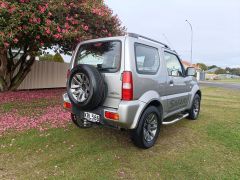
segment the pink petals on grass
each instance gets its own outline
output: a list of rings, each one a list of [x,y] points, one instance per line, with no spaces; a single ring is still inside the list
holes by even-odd
[[[37,129],[41,131],[47,130],[51,128],[63,128],[67,126],[70,120],[70,114],[68,111],[64,110],[61,104],[62,102],[61,97],[65,89],[54,89],[52,90],[43,90],[27,91],[9,92],[0,94],[0,106],[6,104],[14,103],[25,103],[30,104],[31,108],[33,112],[30,114],[24,115],[20,115],[19,110],[18,109],[14,109],[8,112],[0,113],[0,135],[9,132],[20,132],[25,131],[31,129]],[[52,101],[57,100],[57,104],[52,106],[52,105],[47,104],[39,109],[39,107],[34,107],[33,101],[41,101],[45,99]]]
[[[9,92],[1,93],[0,91],[0,103],[7,103],[15,101],[22,101],[26,102],[38,99],[46,99],[57,98],[61,98],[62,95],[64,91],[64,89],[53,89],[49,90],[33,90],[25,91]]]
[[[60,106],[56,106],[54,107],[48,107],[44,113],[42,115],[33,117],[21,116],[15,111],[8,113],[10,112],[1,115],[0,118],[0,135],[10,131],[15,131],[19,132],[31,129],[37,129],[41,131],[47,130],[51,128],[59,128],[66,127],[68,124],[70,120],[70,113],[65,110]]]

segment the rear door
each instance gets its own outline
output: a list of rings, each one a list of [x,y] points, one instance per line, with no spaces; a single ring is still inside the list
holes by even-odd
[[[121,84],[122,86],[121,78],[121,74],[123,70],[124,65],[122,59],[124,54],[123,49],[124,41],[117,39],[107,40],[103,40],[95,41],[85,43],[80,46],[78,52],[76,56],[75,64],[87,64],[95,66],[98,69],[105,79],[107,96],[103,104],[103,106],[114,108],[118,108],[118,106],[121,100]]]
[[[164,57],[167,69],[167,75],[168,73],[166,90],[167,92],[167,109],[168,113],[174,112],[180,110],[181,110],[186,107],[187,107],[189,100],[189,91],[188,93],[189,87],[189,82],[187,77],[185,77],[185,70],[180,60],[177,55],[171,52],[165,51],[164,52]]]

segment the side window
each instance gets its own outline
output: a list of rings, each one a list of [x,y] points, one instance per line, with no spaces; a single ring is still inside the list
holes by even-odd
[[[180,77],[184,76],[184,71],[182,66],[177,56],[173,54],[166,52],[164,52],[164,59],[165,59],[168,72],[169,76],[173,76]]]
[[[135,50],[136,66],[138,73],[143,74],[154,74],[157,72],[160,65],[160,60],[158,50],[157,48],[152,47],[136,43],[135,46]]]

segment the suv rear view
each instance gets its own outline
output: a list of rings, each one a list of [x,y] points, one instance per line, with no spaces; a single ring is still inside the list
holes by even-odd
[[[86,128],[90,127],[94,124],[105,125],[121,129],[130,129],[133,141],[138,146],[144,148],[148,148],[154,145],[159,134],[161,125],[164,124],[170,124],[187,117],[191,119],[196,119],[200,111],[201,92],[194,76],[196,71],[192,68],[185,70],[180,61],[177,54],[166,45],[160,42],[135,34],[129,34],[125,36],[97,39],[84,42],[79,44],[72,58],[67,85],[67,93],[63,95],[65,107],[71,110],[73,122],[80,128]]]

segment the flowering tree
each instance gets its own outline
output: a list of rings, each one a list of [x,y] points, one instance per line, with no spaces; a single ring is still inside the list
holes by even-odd
[[[58,47],[58,52],[70,54],[76,45],[81,41],[94,38],[119,35],[124,33],[125,29],[121,25],[117,16],[113,16],[111,10],[104,4],[103,0],[0,0],[0,91],[13,90],[17,88],[29,72],[35,60],[36,55],[41,51],[45,50],[48,48],[54,48]],[[22,55],[16,60],[15,60],[18,55]]]

